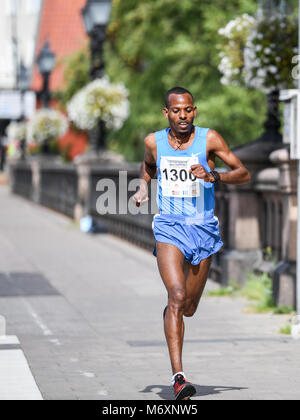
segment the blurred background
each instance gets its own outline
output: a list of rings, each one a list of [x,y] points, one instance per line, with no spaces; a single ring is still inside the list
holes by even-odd
[[[151,252],[154,242],[151,226],[154,210],[146,205],[140,214],[129,214],[128,203],[133,191],[128,191],[129,182],[138,177],[144,149],[144,138],[149,133],[167,127],[162,112],[165,92],[175,86],[181,86],[193,92],[198,113],[195,124],[217,130],[251,173],[251,181],[244,185],[216,185],[216,210],[225,247],[214,257],[209,277],[218,284],[224,294],[236,293],[247,285],[253,290],[252,297],[260,299],[261,309],[293,313],[296,306],[297,169],[295,157],[295,105],[299,75],[298,60],[298,4],[297,0],[130,0],[3,0],[0,15],[0,183],[4,223],[13,215],[22,223],[22,204],[19,215],[9,210],[20,196],[27,199],[26,203],[37,204],[65,215],[85,232],[97,234],[108,233],[146,250]],[[96,206],[102,194],[106,194],[104,204],[114,199],[109,191],[99,189],[99,180],[112,179],[118,192],[116,200],[117,214],[110,214]],[[23,253],[29,243],[38,248],[41,240],[34,236],[35,224],[30,225],[32,230],[18,240]],[[60,246],[60,239],[51,238],[49,249],[43,247],[45,255]],[[53,261],[52,269],[45,273],[59,289]],[[97,270],[92,262],[87,270],[96,281]],[[217,158],[217,170],[225,171],[229,169]],[[126,171],[126,181],[119,179],[119,171]],[[13,235],[18,225],[8,223]],[[78,261],[83,261],[85,253],[78,254]]]
[[[198,110],[197,125],[213,128],[221,133],[231,148],[242,160],[252,174],[251,184],[239,186],[220,185],[216,192],[216,213],[220,220],[225,249],[215,260],[213,272],[215,279],[226,284],[232,279],[244,283],[246,270],[255,267],[273,274],[275,300],[280,301],[280,276],[288,275],[289,306],[295,303],[295,238],[296,174],[295,161],[290,159],[289,150],[291,131],[288,113],[291,100],[280,102],[280,91],[292,92],[297,86],[298,28],[297,1],[243,0],[224,3],[217,0],[212,2],[185,0],[179,3],[167,0],[138,0],[122,2],[118,0],[73,0],[6,0],[1,13],[0,125],[1,141],[1,170],[8,174],[12,191],[66,214],[78,221],[87,215],[100,222],[102,227],[146,247],[152,248],[151,215],[99,215],[96,209],[98,180],[111,177],[118,185],[118,173],[120,169],[128,170],[128,182],[138,176],[140,162],[143,157],[143,139],[148,133],[166,127],[162,112],[164,94],[172,86],[183,86],[193,93]],[[275,271],[270,259],[282,264]],[[219,170],[226,170],[223,163],[217,159]]]

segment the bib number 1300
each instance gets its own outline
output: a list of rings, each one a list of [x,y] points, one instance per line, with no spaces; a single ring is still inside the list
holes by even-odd
[[[162,172],[164,174],[166,182],[167,181],[171,181],[176,182],[180,180],[182,182],[189,180],[194,182],[197,178],[191,173],[185,169],[179,169],[181,170],[175,169],[169,169],[169,171],[166,167]]]
[[[190,173],[191,166],[199,162],[197,156],[185,157],[162,156],[160,165],[161,177],[162,195],[168,197],[198,197],[200,194],[200,184],[199,179],[196,178],[194,174]]]

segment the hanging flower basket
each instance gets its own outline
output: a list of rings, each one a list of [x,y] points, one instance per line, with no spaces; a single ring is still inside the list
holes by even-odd
[[[33,141],[36,143],[42,143],[46,141],[56,140],[57,139],[65,134],[68,128],[68,121],[66,117],[61,113],[55,110],[49,109],[39,109],[33,116],[29,122],[27,128],[27,141]]]
[[[26,139],[26,123],[24,122],[11,122],[8,126],[6,130],[6,132],[8,139],[9,143],[11,141],[21,141],[25,139]]]
[[[297,81],[292,76],[292,72],[294,65],[292,59],[294,55],[298,53],[298,24],[297,19],[293,16],[287,16],[278,13],[270,17],[261,16],[255,18],[245,14],[229,22],[226,27],[219,30],[219,34],[223,37],[223,42],[220,54],[221,61],[219,66],[219,70],[222,74],[221,83],[225,85],[239,85],[257,89],[267,93],[284,89],[293,88],[297,86]]]
[[[111,83],[108,77],[102,77],[104,78],[94,80],[74,95],[70,102],[68,103],[67,108],[69,118],[79,129],[86,130],[91,130],[96,127],[100,120],[104,122],[106,127],[110,129],[119,130],[123,125],[129,115],[129,102],[128,100],[129,92],[122,83],[115,84]]]

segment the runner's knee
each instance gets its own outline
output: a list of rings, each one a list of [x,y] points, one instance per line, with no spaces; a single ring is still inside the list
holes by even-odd
[[[186,292],[184,289],[180,288],[175,288],[177,289],[173,289],[169,294],[169,296],[168,301],[169,299],[168,305],[170,308],[171,309],[179,310],[183,310],[186,302]]]
[[[195,313],[198,305],[194,302],[191,300],[187,300],[185,305],[183,315],[186,317],[192,317]]]

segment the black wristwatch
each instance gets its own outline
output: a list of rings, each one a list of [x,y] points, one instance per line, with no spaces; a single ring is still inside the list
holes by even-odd
[[[217,184],[220,182],[220,176],[218,172],[213,170],[214,171],[209,172],[213,175],[215,181],[212,183]]]

